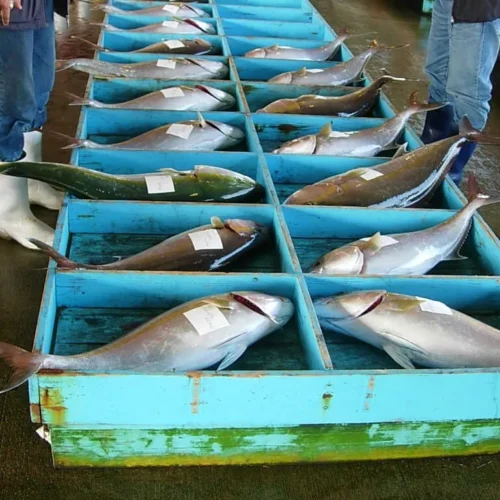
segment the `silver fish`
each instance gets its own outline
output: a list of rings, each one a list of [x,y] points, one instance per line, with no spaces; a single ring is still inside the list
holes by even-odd
[[[244,57],[251,58],[279,59],[290,60],[325,61],[331,59],[338,50],[347,36],[343,36],[318,48],[312,48],[306,49],[275,45],[268,47],[255,49],[244,54]]]
[[[176,307],[153,319],[112,343],[84,354],[69,356],[61,356],[32,353],[0,341],[0,358],[10,365],[13,373],[7,383],[0,387],[0,395],[21,385],[40,370],[97,371],[127,371],[135,373],[159,373],[163,372],[201,370],[219,364],[217,370],[224,370],[242,356],[249,346],[285,325],[294,313],[294,305],[288,298],[247,291],[242,291],[211,296],[191,301]]]
[[[181,3],[176,3],[172,2],[164,5],[145,8],[140,8],[132,10],[125,10],[117,8],[107,4],[102,5],[98,5],[92,10],[100,10],[106,13],[123,16],[165,16],[170,17],[175,16],[179,18],[195,18],[210,17],[210,14],[194,6]]]
[[[219,89],[202,85],[190,86],[168,87],[159,91],[153,92],[129,101],[114,104],[110,104],[97,101],[93,99],[81,98],[76,96],[72,96],[74,100],[70,105],[87,106],[98,108],[127,109],[143,109],[166,110],[189,111],[209,111],[229,109],[235,106],[235,98],[230,94]]]
[[[175,19],[171,20],[166,20],[160,23],[156,23],[136,28],[122,29],[109,24],[97,23],[90,23],[93,25],[99,26],[108,31],[115,31],[135,33],[146,33],[169,34],[216,34],[216,28],[211,24],[193,19]]]
[[[500,331],[457,311],[450,308],[441,302],[419,297],[390,293],[384,290],[374,290],[352,293],[335,297],[318,299],[313,303],[321,326],[360,340],[384,351],[398,364],[404,368],[413,369],[416,364],[424,367],[446,369],[500,367]]]
[[[80,59],[58,60],[56,64],[56,71],[62,71],[71,68],[75,70],[84,72],[94,76],[102,77],[143,78],[172,80],[193,79],[221,79],[227,76],[228,72],[228,67],[221,62],[204,59],[188,58],[181,58],[161,59],[140,63],[133,63],[127,64],[106,62],[93,59]]]
[[[303,68],[294,72],[288,72],[280,74],[268,80],[271,83],[276,83],[302,85],[331,85],[336,86],[347,85],[361,79],[361,75],[372,56],[377,53],[384,50],[390,50],[407,47],[406,45],[391,47],[380,46],[376,41],[373,41],[367,50],[349,60],[326,69],[311,69]]]
[[[470,176],[469,181],[469,197],[471,201],[455,215],[446,221],[431,228],[418,231],[385,235],[378,233],[369,238],[364,238],[335,249],[324,256],[313,266],[311,273],[330,275],[347,274],[418,275],[425,274],[441,262],[445,260],[462,260],[467,258],[460,255],[460,250],[469,232],[473,215],[476,210],[487,205],[500,202],[500,199],[491,199],[487,196],[480,193],[474,176]]]
[[[149,131],[123,142],[111,144],[101,144],[85,139],[80,139],[75,143],[67,146],[63,149],[83,148],[96,149],[148,150],[159,151],[189,150],[198,151],[211,151],[229,148],[242,142],[245,137],[245,133],[236,127],[212,120],[205,120],[198,112],[198,119],[169,124]]]
[[[406,109],[395,116],[387,120],[380,126],[358,131],[340,132],[332,131],[330,122],[326,124],[317,135],[308,135],[287,142],[274,151],[275,154],[298,154],[372,157],[386,149],[392,149],[403,130],[410,117],[417,113],[425,112],[443,107],[448,103],[420,103],[416,101],[416,91],[410,96],[409,105]]]

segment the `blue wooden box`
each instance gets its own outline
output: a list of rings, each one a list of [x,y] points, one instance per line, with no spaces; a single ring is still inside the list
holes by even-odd
[[[343,243],[375,233],[420,230],[448,219],[466,200],[454,184],[446,179],[428,209],[373,210],[364,208],[283,206],[282,201],[297,188],[353,168],[383,163],[388,157],[362,158],[275,155],[269,152],[283,142],[308,133],[316,133],[329,120],[337,130],[359,130],[381,123],[396,112],[382,92],[371,117],[363,118],[255,114],[257,110],[274,100],[310,93],[341,95],[356,89],[278,85],[262,83],[283,71],[330,66],[353,56],[344,44],[333,62],[317,63],[242,58],[250,50],[275,44],[316,47],[336,37],[308,0],[212,0],[202,7],[211,13],[217,36],[201,36],[213,44],[218,54],[200,57],[223,61],[230,67],[227,80],[203,82],[235,95],[235,109],[203,115],[244,129],[245,143],[231,151],[205,152],[178,152],[75,149],[72,159],[74,165],[114,174],[146,173],[169,167],[187,171],[200,163],[222,167],[249,175],[264,186],[265,198],[258,204],[153,203],[129,201],[86,201],[67,195],[58,221],[55,245],[60,252],[81,262],[102,263],[134,253],[185,229],[207,223],[211,216],[249,218],[272,226],[272,240],[262,251],[219,273],[71,271],[59,269],[50,261],[34,347],[37,352],[74,355],[107,343],[163,311],[195,297],[243,289],[285,295],[294,301],[297,313],[283,330],[254,345],[229,371],[156,374],[41,372],[30,380],[31,419],[49,426],[55,466],[136,466],[267,463],[354,460],[496,452],[500,450],[500,418],[496,401],[500,396],[499,370],[400,370],[385,354],[365,345],[321,329],[311,303],[314,298],[357,290],[383,289],[441,300],[496,327],[500,326],[500,243],[478,214],[463,250],[470,258],[465,262],[443,263],[427,276],[349,276],[327,277],[309,274],[312,260]],[[119,141],[167,123],[196,118],[193,113],[83,108],[77,136],[105,143]],[[110,51],[95,54],[102,61],[132,63],[169,56],[126,53],[160,40],[196,36],[154,35],[102,31],[99,44]],[[170,86],[200,82],[90,78],[87,96],[110,104]],[[158,18],[107,15],[106,22],[125,29],[158,22]],[[412,150],[422,145],[412,127],[405,128],[404,137]],[[367,74],[362,86],[372,82]]]

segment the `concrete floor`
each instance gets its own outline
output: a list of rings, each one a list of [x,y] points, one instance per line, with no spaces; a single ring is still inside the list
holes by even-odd
[[[56,470],[51,467],[50,447],[35,434],[36,427],[30,421],[26,386],[0,397],[0,500],[29,500],[47,496],[51,500],[108,499],[213,499],[306,500],[325,499],[354,500],[397,499],[420,500],[473,498],[478,499],[497,499],[500,473],[500,456],[443,459],[297,466],[196,468],[140,470]],[[346,27],[359,34],[377,30],[379,41],[388,44],[411,43],[411,48],[375,58],[369,67],[371,76],[376,76],[379,69],[385,66],[392,74],[421,78],[430,19],[400,7],[403,2],[391,4],[389,0],[316,0],[315,4],[334,28]],[[31,349],[47,262],[44,256],[24,249],[12,242],[0,241],[0,320],[2,340]],[[46,160],[68,161],[68,154],[59,150],[62,143],[50,134],[51,130],[70,134],[75,130],[79,109],[67,107],[66,91],[79,95],[84,93],[86,77],[73,71],[59,73],[50,109],[50,120],[45,138]],[[100,21],[101,15],[82,2],[72,6],[72,14],[69,28],[58,22],[58,58],[92,57],[92,49],[70,38],[74,34],[96,42],[99,28],[88,25],[90,21]],[[481,148],[469,167],[493,196],[500,194],[500,176],[496,165],[500,154],[500,149]],[[388,94],[398,109],[403,107],[411,90],[421,88],[424,98],[426,86],[424,82],[410,85],[396,84],[388,87]],[[500,118],[500,100],[493,99],[489,130],[498,130]],[[353,39],[348,44],[356,53],[366,45],[372,35]],[[500,228],[498,212],[484,210],[483,214],[498,233]],[[40,209],[35,211],[40,218],[53,224],[56,215]],[[414,122],[419,129],[421,122]]]

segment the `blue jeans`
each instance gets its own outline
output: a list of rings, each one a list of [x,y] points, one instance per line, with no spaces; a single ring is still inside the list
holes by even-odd
[[[55,36],[53,20],[51,18],[48,26],[42,29],[21,31],[0,29],[0,161],[16,161],[22,156],[24,145],[23,133],[41,128],[47,120],[47,104],[54,84],[55,74]]]
[[[429,99],[434,102],[450,102],[454,108],[454,117],[456,124],[466,114],[475,129],[482,130],[485,126],[490,108],[492,86],[490,78],[498,56],[500,44],[499,40],[500,20],[483,23],[453,23],[452,18],[453,0],[434,0],[431,29],[428,42],[428,55],[425,70],[430,80]]]

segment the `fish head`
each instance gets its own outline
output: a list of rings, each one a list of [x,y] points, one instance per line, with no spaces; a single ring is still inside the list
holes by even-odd
[[[217,130],[231,140],[233,144],[237,144],[241,142],[245,139],[245,135],[243,131],[236,127],[220,122],[212,120],[207,120],[206,123],[213,128]]]
[[[292,81],[292,75],[291,71],[286,73],[280,74],[268,80],[269,83],[290,84]]]
[[[253,58],[266,58],[266,53],[264,49],[260,48],[249,51],[244,56],[244,57]]]
[[[338,330],[343,330],[343,325],[359,319],[377,309],[381,305],[388,295],[387,291],[381,290],[369,290],[371,291],[356,292],[338,296],[321,298],[314,301],[315,310],[321,325],[326,328]]]
[[[335,250],[325,255],[313,265],[311,272],[316,274],[335,275],[343,274],[350,275],[356,275],[361,273],[364,262],[364,254],[356,245],[349,245]]]
[[[313,155],[316,149],[317,139],[316,135],[309,135],[294,139],[285,143],[277,149],[272,152],[278,154],[296,154]]]
[[[236,102],[235,98],[230,94],[226,92],[216,88],[208,86],[202,85],[196,85],[196,88],[204,92],[220,102],[224,104],[224,106],[229,108],[234,106]]]
[[[193,172],[194,176],[200,180],[211,184],[215,184],[224,186],[227,194],[221,197],[223,199],[232,199],[235,192],[240,194],[253,193],[252,198],[261,199],[264,195],[264,188],[252,178],[243,174],[226,169],[212,166],[198,165]]]
[[[250,220],[236,219],[229,219],[224,222],[225,227],[242,236],[250,238],[253,240],[264,240],[268,238],[270,234],[270,228],[264,225],[255,222]]]
[[[267,318],[278,327],[284,326],[292,317],[295,309],[292,301],[285,297],[275,296],[253,291],[231,292],[232,298],[249,309]]]

